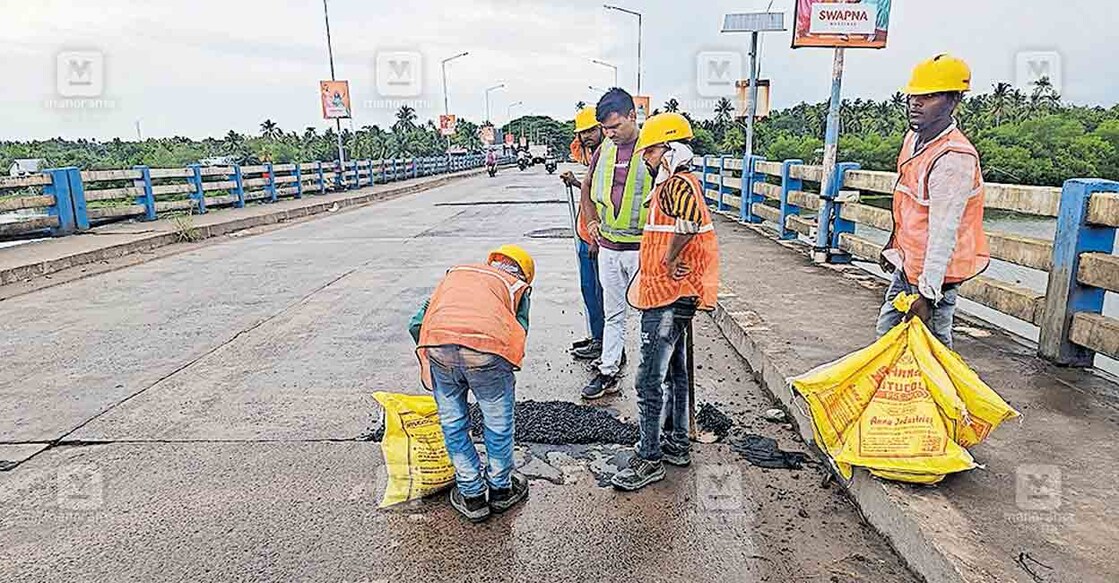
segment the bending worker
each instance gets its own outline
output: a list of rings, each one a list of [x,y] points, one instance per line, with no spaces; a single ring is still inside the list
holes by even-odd
[[[582,391],[582,398],[594,399],[619,390],[618,377],[624,362],[625,329],[627,306],[625,296],[627,287],[637,271],[642,230],[647,218],[647,208],[642,204],[653,187],[651,177],[635,148],[638,136],[635,106],[631,95],[619,88],[612,88],[602,96],[596,107],[596,119],[607,137],[592,157],[588,170],[588,180],[584,180],[581,187],[581,213],[588,217],[588,231],[599,247],[598,256],[599,279],[602,286],[605,322],[603,336],[603,349],[598,373]]]
[[[946,54],[941,54],[917,65],[904,91],[908,96],[910,131],[906,134],[897,163],[898,178],[893,195],[893,231],[880,260],[884,270],[894,273],[877,324],[880,337],[904,319],[919,317],[945,346],[952,347],[952,330],[959,284],[983,271],[989,263],[990,254],[983,228],[984,185],[978,152],[956,125],[953,114],[970,85],[971,71],[964,61]],[[905,315],[897,311],[890,302],[901,292],[919,294],[919,298]]]
[[[636,381],[639,418],[639,440],[629,464],[611,479],[615,488],[633,491],[665,477],[664,463],[680,466],[690,465],[689,418],[689,382],[685,335],[697,310],[714,310],[717,298],[719,253],[713,223],[704,199],[701,182],[691,171],[693,152],[684,141],[694,137],[688,119],[677,113],[663,113],[649,118],[642,129],[636,148],[655,177],[656,188],[648,202],[648,221],[643,230],[638,274],[628,290],[628,301],[641,312],[641,352]],[[661,415],[664,410],[667,429],[662,437]]]
[[[587,229],[587,214],[579,212],[577,217],[578,253],[581,292],[589,324],[591,336],[572,345],[572,354],[576,359],[591,360],[600,358],[602,353],[604,324],[602,288],[599,279],[597,260],[598,246]],[[575,161],[585,166],[589,165],[590,159],[604,139],[603,131],[595,116],[596,110],[594,106],[582,108],[575,115],[575,137],[571,149]],[[566,171],[559,177],[567,187],[581,189],[583,182],[570,171]]]
[[[495,512],[505,512],[528,495],[528,479],[514,473],[513,441],[514,437],[515,371],[520,369],[524,356],[528,325],[531,286],[535,273],[534,261],[526,251],[514,245],[505,245],[490,253],[485,264],[453,266],[412,320],[410,330],[416,342],[424,386],[433,391],[448,453],[455,468],[456,486],[450,493],[450,504],[470,521],[481,522]],[[485,471],[471,439],[467,397],[468,391],[473,393],[482,413],[487,460]]]

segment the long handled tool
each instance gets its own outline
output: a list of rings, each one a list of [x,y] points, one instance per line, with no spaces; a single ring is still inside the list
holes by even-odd
[[[567,194],[567,198],[569,209],[569,217],[571,222],[572,236],[574,246],[577,272],[581,273],[581,268],[579,253],[579,243],[577,209],[574,197],[572,185],[566,184]],[[590,338],[592,335],[590,320],[590,315],[588,312],[585,319],[586,337]]]
[[[687,327],[685,333],[685,345],[687,361],[688,383],[689,423],[689,439],[693,441],[697,439],[698,434],[696,420],[695,391],[695,375],[694,358],[693,327],[692,320],[688,320]]]

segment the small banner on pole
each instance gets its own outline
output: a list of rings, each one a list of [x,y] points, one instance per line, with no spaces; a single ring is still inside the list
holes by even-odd
[[[494,129],[492,126],[483,126],[479,132],[479,136],[484,145],[488,146],[494,144],[495,140]]]
[[[767,118],[770,112],[770,80],[762,79],[756,80],[758,101],[754,119],[762,119]],[[736,82],[737,96],[737,117],[741,118],[745,118],[749,109],[750,92],[749,91],[749,80],[740,80]]]
[[[864,0],[860,2],[847,2],[840,0],[797,0],[792,44],[792,48],[813,47],[840,48],[886,48],[891,0]]]
[[[351,118],[351,104],[348,86],[348,81],[329,81],[325,80],[320,82],[320,89],[323,115],[324,119],[342,119]]]
[[[439,115],[439,121],[440,133],[444,136],[453,136],[456,132],[457,117],[453,114],[449,114],[447,115]]]
[[[504,136],[504,141],[505,145],[509,146],[513,146],[515,141],[515,136],[511,133],[506,133]]]
[[[650,106],[651,96],[642,96],[634,95],[633,99],[636,111],[637,121],[638,125],[643,124],[650,114]]]

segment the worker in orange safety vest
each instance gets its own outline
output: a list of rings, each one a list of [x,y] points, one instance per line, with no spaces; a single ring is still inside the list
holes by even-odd
[[[424,387],[433,391],[448,454],[455,468],[456,484],[450,495],[451,505],[470,521],[479,522],[488,518],[492,512],[504,512],[525,498],[528,492],[528,480],[514,471],[513,445],[514,433],[515,371],[520,369],[525,353],[531,285],[535,276],[535,261],[526,251],[516,245],[505,245],[490,253],[486,263],[452,267],[412,320],[410,330],[416,342]],[[482,413],[487,460],[485,469],[470,437],[470,417],[467,402],[467,392],[473,393]]]
[[[897,164],[898,177],[893,194],[893,229],[880,261],[884,270],[893,275],[876,327],[880,336],[903,321],[915,317],[921,319],[941,342],[952,348],[952,326],[960,284],[982,272],[989,264],[990,254],[983,228],[984,183],[978,151],[956,125],[953,115],[965,91],[970,89],[971,72],[966,62],[947,54],[940,54],[917,65],[904,91],[908,96],[910,130],[905,136]],[[920,296],[907,313],[900,313],[891,302],[900,293],[916,293]]]
[[[669,112],[651,116],[641,130],[636,147],[654,178],[654,189],[644,203],[648,208],[648,219],[643,227],[638,270],[627,291],[627,301],[641,312],[641,357],[636,379],[639,419],[639,442],[629,464],[611,479],[615,488],[632,492],[665,477],[664,463],[682,467],[690,464],[689,417],[690,403],[686,337],[696,310],[714,310],[718,288],[718,247],[712,219],[703,197],[703,187],[691,170],[693,153],[685,141],[693,137],[691,125],[683,115]],[[662,432],[662,410],[667,428]]]
[[[586,215],[578,211],[578,201],[573,204],[577,210],[577,254],[579,263],[580,287],[588,322],[590,337],[572,344],[571,353],[576,359],[591,360],[599,358],[602,352],[604,323],[603,292],[598,272],[597,256],[598,250],[597,242],[588,232]],[[587,167],[594,153],[605,138],[601,125],[596,118],[596,107],[590,106],[577,111],[574,122],[575,137],[571,145],[572,159]],[[568,170],[559,177],[569,189],[580,189],[583,181]]]

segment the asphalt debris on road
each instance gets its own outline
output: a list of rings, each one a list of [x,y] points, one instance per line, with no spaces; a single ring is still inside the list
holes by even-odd
[[[711,403],[702,403],[696,415],[696,423],[700,430],[714,434],[720,438],[726,438],[735,422],[728,416],[717,406]]]
[[[638,429],[636,425],[622,421],[605,409],[563,401],[540,401],[528,400],[515,403],[515,441],[521,443],[537,443],[558,445],[577,444],[609,444],[632,445],[638,440]],[[482,435],[482,412],[476,403],[470,405],[471,433],[479,439]]]
[[[540,401],[528,400],[515,403],[515,443],[534,443],[554,445],[580,445],[595,444],[634,445],[638,439],[638,428],[635,424],[623,421],[608,410],[564,401]],[[469,405],[471,435],[479,441],[483,436],[482,413],[476,402]],[[384,420],[379,420],[356,440],[379,442],[384,439]]]
[[[745,434],[741,438],[737,437],[730,441],[732,448],[749,462],[755,466],[774,469],[801,469],[803,464],[811,461],[806,453],[781,450],[775,440],[771,438],[753,434]]]

